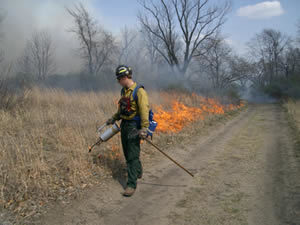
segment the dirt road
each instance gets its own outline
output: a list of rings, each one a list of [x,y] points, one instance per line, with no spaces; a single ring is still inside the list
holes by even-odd
[[[151,168],[146,168],[143,177],[138,183],[138,188],[134,196],[130,198],[124,198],[120,193],[124,190],[119,182],[112,179],[106,186],[92,189],[81,199],[66,207],[58,206],[52,210],[42,219],[41,224],[73,224],[142,225],[160,225],[173,224],[177,225],[190,224],[211,224],[216,225],[221,224],[240,225],[244,224],[263,225],[271,225],[284,224],[293,225],[300,224],[300,160],[295,157],[295,149],[293,143],[293,135],[288,126],[285,114],[279,105],[270,104],[266,105],[250,105],[248,109],[224,124],[215,125],[208,135],[202,135],[193,139],[189,145],[172,150],[171,154],[196,175],[192,178],[165,158]]]

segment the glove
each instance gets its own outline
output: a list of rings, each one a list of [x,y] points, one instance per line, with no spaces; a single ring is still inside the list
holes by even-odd
[[[140,138],[143,139],[147,138],[148,133],[147,132],[147,128],[143,128],[139,130],[139,134],[138,132]]]
[[[116,120],[112,118],[111,118],[106,121],[106,125],[110,125],[115,123]]]

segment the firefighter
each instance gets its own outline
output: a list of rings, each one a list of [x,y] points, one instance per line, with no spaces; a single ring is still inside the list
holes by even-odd
[[[106,124],[114,124],[118,120],[122,119],[121,124],[121,139],[124,155],[126,160],[128,177],[127,186],[123,195],[129,197],[133,195],[137,186],[137,179],[142,177],[142,167],[140,159],[140,140],[147,138],[147,129],[149,126],[149,108],[148,97],[146,91],[135,83],[132,78],[132,70],[129,66],[121,65],[116,68],[116,77],[120,85],[123,87],[121,91],[121,97],[119,101],[118,111],[111,118],[107,120]]]

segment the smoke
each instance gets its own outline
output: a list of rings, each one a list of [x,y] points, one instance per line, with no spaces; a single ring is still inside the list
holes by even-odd
[[[4,49],[5,55],[5,59],[9,62],[14,61],[22,54],[27,40],[30,39],[33,32],[41,30],[45,30],[49,32],[55,47],[55,56],[58,74],[59,73],[73,72],[79,70],[81,63],[80,57],[76,56],[75,51],[79,46],[79,44],[74,35],[67,31],[74,25],[71,16],[66,12],[65,7],[72,7],[76,2],[73,0],[45,0],[47,1],[29,0],[24,1],[16,0],[1,0],[0,9],[3,13],[5,17],[0,28],[3,34],[0,48]],[[94,0],[84,0],[83,3],[94,17],[99,18],[92,5]]]
[[[257,88],[254,87],[249,84],[244,88],[244,89],[240,91],[241,100],[242,98],[250,103],[274,103],[278,101],[277,99],[273,98],[270,96],[264,93]]]

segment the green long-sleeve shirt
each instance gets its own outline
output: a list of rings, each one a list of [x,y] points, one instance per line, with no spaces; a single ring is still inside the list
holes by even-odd
[[[131,87],[127,88],[124,88],[124,92],[122,96],[123,97],[130,97],[130,100],[131,108],[133,112],[130,116],[121,115],[120,112],[120,108],[119,106],[118,110],[113,116],[114,119],[117,120],[121,119],[130,120],[137,115],[139,115],[141,119],[141,127],[144,128],[148,128],[149,126],[149,107],[148,96],[144,88],[139,88],[137,92],[137,98],[138,98],[137,102],[134,100],[132,94],[137,85],[135,82]]]

